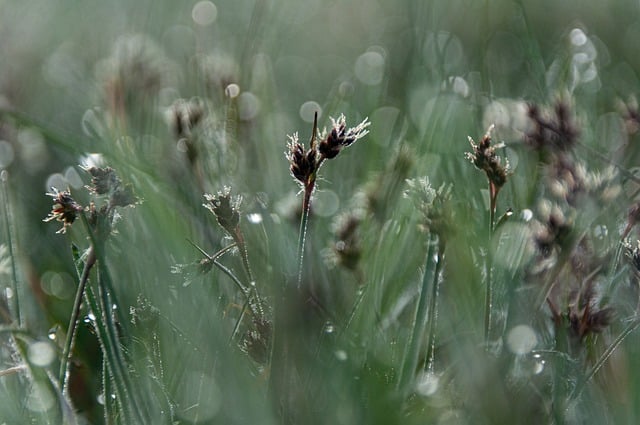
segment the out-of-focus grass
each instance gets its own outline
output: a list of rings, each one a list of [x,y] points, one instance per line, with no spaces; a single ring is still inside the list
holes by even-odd
[[[634,423],[638,417],[637,284],[632,265],[614,260],[630,206],[637,202],[637,184],[631,177],[638,159],[637,136],[627,131],[618,104],[640,91],[635,40],[640,29],[640,11],[634,2],[320,1],[257,1],[201,2],[0,2],[0,168],[4,169],[0,272],[2,322],[0,336],[0,423],[121,423],[146,420],[150,423],[547,423]],[[572,346],[561,346],[565,338],[532,279],[534,220],[543,220],[539,201],[552,195],[539,154],[524,144],[527,102],[552,106],[557,99],[568,100],[581,138],[574,151],[590,173],[617,164],[622,193],[607,205],[591,199],[576,208],[574,231],[590,240],[584,249],[604,300],[615,311],[610,326]],[[77,165],[96,153],[142,200],[124,211],[106,245],[90,283],[99,312],[99,283],[108,275],[117,304],[112,327],[120,342],[105,342],[89,314],[90,295],[83,306],[73,356],[68,397],[63,395],[57,375],[78,280],[71,245],[83,252],[91,243],[79,219],[64,235],[55,234],[56,225],[41,222],[50,210],[49,185],[70,192],[85,207],[95,198],[84,189],[91,177]],[[231,241],[204,206],[203,194],[220,192],[225,185],[242,198],[240,223],[257,289],[265,299],[275,336],[284,338],[282,370],[239,344],[247,332],[257,331],[247,312],[237,334],[233,332],[246,299],[219,266],[202,275],[190,266],[204,257],[189,241],[212,255]],[[433,374],[426,374],[427,335],[418,352],[418,371],[403,381],[423,275],[429,236],[417,230],[422,216],[403,195],[406,178],[428,176],[434,187],[452,183],[451,218],[455,221],[442,260]],[[370,133],[320,170],[307,236],[301,291],[297,289],[297,244],[301,197],[285,160],[286,135],[298,131],[302,142],[309,140],[315,110],[323,127],[342,112],[351,126],[369,116]],[[470,136],[477,140],[495,123],[494,141],[507,143],[496,153],[510,160],[512,172],[498,196],[497,217],[511,207],[515,214],[490,237],[488,181],[464,158]],[[181,97],[203,113],[190,131],[177,131],[167,112]],[[487,280],[495,285],[488,348],[483,321]],[[225,254],[219,261],[246,284],[241,256]],[[348,268],[338,260],[346,242],[354,243],[359,256]],[[356,234],[340,236],[338,216],[357,219]],[[523,333],[534,345],[520,354],[512,342]],[[620,335],[626,335],[610,357],[601,357]],[[596,366],[602,366],[589,382],[582,382]],[[273,379],[273,371],[285,371],[281,383]],[[572,305],[557,306],[566,314]]]

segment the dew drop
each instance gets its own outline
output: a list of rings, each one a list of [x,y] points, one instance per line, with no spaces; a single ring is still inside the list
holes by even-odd
[[[526,325],[517,325],[508,332],[507,339],[507,345],[513,354],[523,355],[528,353],[536,347],[537,343],[537,336],[533,329]]]
[[[340,361],[345,361],[349,358],[348,357],[347,353],[343,350],[338,350],[334,352],[336,359]]]
[[[30,362],[34,365],[40,367],[45,367],[51,364],[55,357],[55,353],[50,343],[46,341],[39,341],[31,344],[28,348],[28,357]]]
[[[313,123],[315,114],[317,113],[319,119],[322,115],[322,108],[317,102],[313,101],[307,101],[300,106],[299,114],[302,120],[308,123]]]
[[[85,316],[84,321],[86,323],[91,323],[95,321],[95,316],[94,314],[90,312]]]
[[[228,85],[225,89],[225,95],[230,98],[236,98],[240,93],[240,88],[238,84],[233,83]]]
[[[326,322],[324,326],[324,332],[328,334],[333,334],[335,331],[335,327],[332,323],[328,322]]]
[[[203,26],[207,26],[212,24],[216,20],[217,16],[217,8],[213,2],[209,1],[200,1],[193,6],[192,13],[192,18],[197,25]]]
[[[524,222],[528,222],[533,218],[533,214],[532,210],[528,209],[524,209],[521,213],[522,220],[526,221]]]
[[[258,213],[252,213],[247,215],[247,219],[250,223],[254,224],[258,224],[262,222],[263,220],[262,214]]]
[[[574,46],[580,46],[584,45],[587,41],[588,40],[586,35],[581,28],[574,28],[570,33],[569,37],[571,42]]]
[[[608,234],[608,228],[604,225],[596,225],[594,229],[594,236],[598,239],[604,239]]]
[[[431,372],[424,372],[419,375],[416,384],[416,391],[420,394],[424,396],[430,396],[434,394],[437,390],[439,385],[439,377],[435,374]]]

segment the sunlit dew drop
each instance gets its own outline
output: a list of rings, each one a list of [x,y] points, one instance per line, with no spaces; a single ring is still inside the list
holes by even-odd
[[[348,358],[346,351],[342,350],[336,350],[334,354],[335,354],[336,359],[340,361],[346,361]]]
[[[299,112],[300,118],[306,122],[311,123],[314,121],[314,116],[317,112],[319,119],[322,115],[322,108],[317,102],[313,101],[307,101],[301,105]]]
[[[49,342],[43,341],[39,341],[33,343],[29,345],[28,350],[28,357],[30,362],[34,365],[40,367],[45,367],[51,364],[55,358],[55,354],[53,348]]]
[[[533,374],[540,374],[544,369],[545,365],[545,361],[540,354],[535,354],[533,355],[534,363],[533,368],[532,370]]]
[[[575,28],[570,32],[569,36],[571,44],[575,46],[580,46],[584,45],[587,41],[587,37],[583,30],[579,28]]]
[[[240,87],[238,84],[232,83],[225,88],[225,95],[230,98],[237,98],[240,93]]]
[[[257,213],[252,213],[247,215],[247,219],[250,223],[254,224],[258,224],[262,222],[263,220],[263,218],[261,214]]]
[[[326,322],[324,326],[324,332],[328,334],[333,334],[335,331],[335,326],[330,322]]]
[[[459,76],[451,77],[450,81],[453,92],[457,94],[462,97],[466,98],[469,94],[469,86],[464,78]]]
[[[5,287],[5,296],[7,300],[12,299],[14,294],[12,288],[7,287],[6,289]]]
[[[100,393],[96,398],[97,403],[101,405],[104,405],[105,403],[105,398],[104,393]]]
[[[4,140],[0,140],[0,168],[5,168],[9,166],[13,161],[15,156],[13,146]]]
[[[431,372],[424,372],[418,376],[416,384],[416,391],[420,394],[424,396],[430,396],[434,394],[437,390],[439,385],[439,377],[435,374]]]
[[[381,83],[384,76],[385,66],[385,58],[377,49],[368,51],[358,57],[356,60],[354,68],[354,72],[359,81],[367,85],[377,85]]]
[[[594,229],[594,235],[597,239],[601,239],[605,238],[608,234],[608,228],[604,225],[596,225]]]
[[[528,209],[524,209],[523,211],[522,209],[521,216],[523,221],[528,222],[533,218],[533,214],[532,210]]]
[[[207,26],[212,24],[216,20],[217,16],[217,8],[213,2],[209,1],[200,1],[193,6],[192,13],[192,18],[196,24],[203,26]]]
[[[535,348],[537,342],[537,338],[536,334],[532,328],[526,325],[518,325],[510,330],[507,336],[507,345],[513,354],[523,355],[528,353]]]
[[[86,323],[91,323],[95,321],[95,316],[94,314],[90,312],[85,316],[84,321]]]
[[[92,153],[85,155],[80,158],[79,163],[84,167],[90,168],[91,167],[99,167],[103,166],[104,162],[104,156],[100,153]]]

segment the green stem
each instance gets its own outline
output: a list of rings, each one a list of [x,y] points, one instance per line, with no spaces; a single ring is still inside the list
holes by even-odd
[[[11,267],[11,276],[13,296],[12,299],[12,310],[18,325],[20,327],[22,323],[21,312],[20,312],[18,276],[14,252],[13,230],[12,225],[13,216],[10,206],[8,183],[8,173],[5,169],[0,172],[0,178],[2,182],[2,197],[0,200],[3,206],[4,211],[4,221],[6,232],[8,253],[9,255]]]
[[[300,288],[302,283],[302,279],[304,259],[304,250],[308,223],[312,192],[313,192],[314,183],[311,183],[305,188],[299,233],[297,250],[298,270],[297,287]]]
[[[426,370],[433,372],[434,368],[436,337],[436,330],[438,311],[437,312],[440,283],[440,273],[443,262],[442,258],[444,254],[444,248],[439,246],[437,261],[436,259],[435,269],[431,286],[431,292],[430,305],[428,311],[429,318],[428,316],[427,322],[429,327],[428,334],[428,348]]]
[[[637,329],[640,325],[640,316],[636,316],[627,326],[617,338],[606,349],[590,371],[585,376],[576,386],[576,387],[568,399],[573,400],[578,398],[584,389],[586,385],[602,367],[626,337]]]
[[[399,383],[401,392],[404,396],[408,395],[413,378],[417,367],[419,354],[422,346],[422,337],[424,334],[429,311],[429,306],[428,297],[431,272],[436,272],[430,267],[434,250],[435,243],[430,238],[425,262],[425,266],[420,293],[411,336],[409,343],[409,348],[406,354],[400,381]]]
[[[74,301],[72,312],[67,330],[67,334],[64,346],[60,365],[59,380],[63,393],[66,394],[68,390],[69,366],[71,361],[73,348],[78,327],[82,301],[84,294],[86,285],[88,281],[90,272],[96,261],[95,252],[92,245],[88,251],[84,267],[80,276],[79,282]]]

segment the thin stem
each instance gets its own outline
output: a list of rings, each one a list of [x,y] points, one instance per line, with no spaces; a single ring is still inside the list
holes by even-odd
[[[305,245],[311,199],[314,184],[312,183],[305,188],[301,218],[299,233],[297,252],[298,264],[298,272],[297,287],[300,288],[302,283],[302,278],[304,259],[304,249]]]
[[[570,400],[578,398],[584,389],[586,385],[602,367],[627,336],[637,329],[640,325],[640,316],[636,316],[627,326],[617,338],[606,349],[593,367],[578,384],[572,393],[569,398]]]
[[[2,197],[0,200],[3,206],[4,211],[4,221],[6,232],[8,253],[9,255],[11,267],[11,279],[13,295],[12,300],[12,310],[18,325],[20,327],[22,323],[21,313],[20,310],[18,276],[14,252],[13,230],[12,225],[13,216],[10,206],[8,183],[8,173],[5,169],[0,172],[0,179],[2,182]]]
[[[63,393],[68,392],[69,365],[71,361],[72,353],[78,326],[81,307],[86,285],[88,281],[90,272],[96,261],[96,257],[94,247],[90,246],[82,273],[80,277],[79,282],[74,301],[72,312],[67,330],[67,336],[64,345],[59,374],[59,380]]]
[[[489,348],[489,343],[491,327],[493,302],[493,283],[492,268],[493,264],[491,252],[491,243],[495,227],[495,216],[498,191],[493,183],[489,181],[490,205],[489,241],[487,249],[487,262],[486,287],[484,313],[484,335],[486,348]]]
[[[430,267],[432,260],[435,244],[430,237],[425,263],[425,267],[422,282],[421,289],[409,344],[409,348],[405,356],[404,366],[399,384],[401,392],[406,396],[409,390],[418,363],[418,359],[422,344],[422,337],[424,333],[429,312],[428,291],[431,280],[431,276],[430,272],[435,271]]]
[[[431,287],[431,295],[430,304],[428,312],[429,316],[427,322],[429,327],[428,336],[428,346],[426,370],[433,372],[434,368],[436,337],[436,329],[438,313],[438,303],[440,283],[440,272],[443,262],[444,248],[440,247],[438,251]]]

